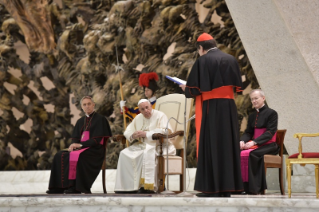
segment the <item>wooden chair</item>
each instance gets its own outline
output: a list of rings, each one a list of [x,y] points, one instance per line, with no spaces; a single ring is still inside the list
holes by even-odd
[[[183,189],[184,166],[184,157],[186,157],[186,151],[184,148],[184,133],[187,141],[188,130],[189,128],[190,122],[186,122],[186,132],[184,132],[184,128],[184,124],[178,124],[175,120],[171,119],[170,124],[174,132],[167,137],[174,139],[172,141],[176,149],[181,151],[179,156],[168,156],[168,175],[180,175],[180,193]],[[156,109],[165,113],[168,119],[172,117],[176,119],[178,122],[183,123],[184,119],[185,104],[186,104],[186,120],[190,119],[193,103],[193,99],[186,99],[186,103],[185,100],[185,95],[181,94],[170,94],[157,99],[155,109]],[[158,157],[158,192],[162,192],[164,190],[165,178],[166,173],[167,175],[166,160],[166,155],[163,156],[162,144],[166,138],[165,134],[156,133],[151,137],[155,140],[160,140],[161,153]]]
[[[284,130],[277,130],[276,141],[277,145],[280,147],[280,151],[278,155],[264,155],[264,160],[265,174],[265,176],[267,172],[267,168],[279,168],[279,182],[281,194],[284,195],[285,193],[285,191],[283,185],[283,175],[282,171],[283,161],[283,150],[284,138],[286,133],[286,129],[282,129]],[[264,189],[263,194],[265,194],[265,190]]]
[[[312,134],[302,133],[296,133],[295,135],[294,133],[294,138],[298,138],[299,140],[299,144],[298,151],[299,153],[294,154],[290,156],[286,160],[287,182],[288,180],[288,197],[291,198],[291,166],[294,164],[301,164],[299,165],[304,166],[307,164],[311,164],[315,165],[315,170],[316,190],[316,198],[319,198],[319,191],[318,187],[319,179],[319,152],[302,152],[302,145],[301,140],[302,142],[302,137],[318,137],[319,133]]]

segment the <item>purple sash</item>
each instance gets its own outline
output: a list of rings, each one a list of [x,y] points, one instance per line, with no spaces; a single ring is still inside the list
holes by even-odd
[[[76,179],[76,170],[77,164],[80,154],[84,151],[89,148],[89,147],[78,150],[72,151],[70,152],[69,161],[69,179],[72,180]],[[89,131],[84,131],[81,138],[81,142],[83,142],[89,140]],[[100,144],[102,144],[103,146],[104,138],[102,138]]]
[[[256,150],[254,149],[249,149],[247,150],[242,150],[241,153],[241,170],[242,178],[243,182],[248,182],[248,173],[249,159],[249,155],[251,151]],[[265,132],[266,132],[266,128],[255,128],[254,131],[254,139],[259,137],[260,136]],[[276,134],[278,133],[275,133],[273,137],[270,140],[263,144],[257,147],[256,149],[267,144],[274,142],[276,142]]]

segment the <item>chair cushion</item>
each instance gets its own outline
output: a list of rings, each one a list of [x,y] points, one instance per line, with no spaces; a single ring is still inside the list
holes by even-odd
[[[319,152],[304,152],[306,153],[302,153],[302,157],[305,158],[319,158]],[[288,157],[291,158],[298,158],[299,153],[295,153],[297,154],[294,154]]]
[[[282,163],[282,160],[280,156],[276,155],[264,155],[264,161],[265,163],[280,164]]]
[[[183,171],[182,164],[182,157],[176,156],[168,156],[168,160],[169,174],[182,174],[182,169]],[[166,174],[166,155],[162,156],[164,157],[164,174]]]

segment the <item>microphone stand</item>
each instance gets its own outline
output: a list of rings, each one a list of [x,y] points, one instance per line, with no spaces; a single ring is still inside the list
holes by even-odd
[[[187,99],[185,96],[185,102],[184,119],[184,155],[183,159],[184,157],[183,164],[183,192],[178,194],[177,196],[181,197],[192,196],[194,195],[186,191],[186,152],[187,154],[186,145],[186,123],[192,119],[192,118],[186,122],[186,111],[187,103]]]
[[[167,125],[165,129],[166,137],[167,145],[166,160],[166,174],[167,178],[166,176],[167,182],[167,189],[165,191],[161,192],[161,194],[168,195],[175,194],[175,192],[169,190],[169,177],[168,162],[168,147],[169,149],[168,140],[168,126],[169,122],[172,117],[168,120]]]

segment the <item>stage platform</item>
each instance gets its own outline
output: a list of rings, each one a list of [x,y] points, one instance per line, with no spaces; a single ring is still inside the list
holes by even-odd
[[[269,212],[267,211],[276,212],[282,211],[287,212],[319,212],[319,198],[317,200],[314,192],[305,193],[293,192],[291,199],[287,195],[281,195],[278,190],[267,190],[266,195],[233,195],[229,198],[197,198],[193,189],[193,185],[196,169],[187,169],[187,191],[192,195],[188,197],[179,197],[175,195],[147,194],[116,194],[113,192],[116,170],[107,170],[106,175],[106,185],[108,193],[104,194],[102,189],[101,176],[97,178],[91,189],[93,194],[75,194],[73,195],[59,194],[47,195],[45,192],[48,186],[50,171],[0,171],[0,212],[18,212],[23,211],[56,212],[60,211],[65,212],[87,212],[85,211],[93,212],[97,211],[102,212],[106,211],[127,212],[158,212],[162,211],[187,212],[209,212],[213,211],[226,212],[244,212],[248,211]],[[170,176],[169,185],[171,190],[178,190],[178,177]]]
[[[89,195],[85,194],[67,195],[48,195],[40,194],[20,195],[0,195],[0,212],[34,211],[47,212],[76,212],[83,211],[96,212],[105,211],[128,212],[160,212],[164,211],[185,212],[197,211],[204,212],[210,212],[214,211],[223,212],[240,212],[251,211],[266,212],[270,211],[275,212],[279,212],[283,211],[288,212],[312,212],[319,211],[319,202],[314,195],[304,194],[294,194],[290,200],[286,195],[282,196],[278,194],[254,195],[233,195],[229,198],[199,198],[194,195],[190,197],[177,197],[174,195],[168,196],[155,194],[151,195],[136,194],[132,195],[104,194],[93,194]]]

